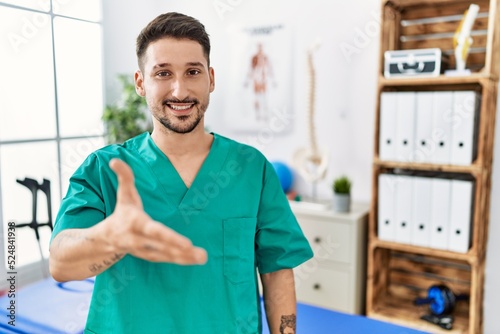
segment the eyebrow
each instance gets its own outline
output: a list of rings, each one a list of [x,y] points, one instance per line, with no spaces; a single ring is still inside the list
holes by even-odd
[[[204,67],[204,65],[200,62],[188,62],[187,64],[188,66],[199,67]]]
[[[170,63],[158,63],[160,64],[155,64],[153,67],[153,69],[169,67],[173,65]],[[204,67],[204,65],[200,62],[188,62],[187,61],[186,66],[200,67]]]

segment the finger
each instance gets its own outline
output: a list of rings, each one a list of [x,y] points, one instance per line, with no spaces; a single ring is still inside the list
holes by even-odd
[[[181,265],[201,265],[207,263],[207,253],[204,249],[197,247],[190,247],[192,248],[182,250],[174,248],[170,248],[165,251],[161,251],[153,249],[148,249],[144,251],[144,256],[149,257],[149,261],[171,263]]]
[[[193,253],[191,254],[194,256],[193,260],[196,261],[196,264],[201,264],[199,265],[205,264],[208,260],[208,254],[206,250],[202,248],[198,247],[195,247],[195,249]]]
[[[188,238],[164,225],[154,220],[150,220],[143,224],[142,231],[143,234],[149,242],[149,246],[145,247],[155,251],[157,251],[164,255],[168,262],[172,262],[180,264],[204,264],[207,260],[207,252],[201,248],[193,246],[192,241]],[[156,246],[152,245],[154,241]]]
[[[130,167],[126,163],[119,159],[112,159],[109,164],[110,168],[114,171],[118,178],[117,203],[123,203],[139,205],[142,209],[142,202],[135,186],[133,173]]]
[[[131,254],[142,259],[155,262],[160,262],[173,263],[183,265],[189,265],[202,264],[206,263],[208,257],[207,252],[203,249],[198,247],[192,246],[185,248],[177,247],[171,244],[167,244],[142,236],[137,236],[134,240],[134,246]]]
[[[198,247],[194,246],[189,249],[189,251],[184,251],[177,257],[175,262],[176,264],[185,265],[191,265],[195,264],[202,265],[206,263],[208,259],[208,257],[207,253],[205,249]]]
[[[154,239],[165,244],[171,245],[172,247],[176,247],[182,249],[186,249],[193,246],[191,240],[159,222],[153,220],[149,220],[141,226],[142,231],[141,231],[144,236]]]

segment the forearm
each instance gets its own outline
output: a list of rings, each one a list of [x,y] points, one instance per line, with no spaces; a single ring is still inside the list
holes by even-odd
[[[275,272],[261,275],[261,277],[263,288],[264,302],[269,329],[271,334],[278,334],[282,333],[291,334],[296,334],[296,302],[294,278],[292,269],[286,269]],[[280,332],[280,327],[284,329]]]
[[[103,222],[86,229],[70,229],[60,232],[53,240],[50,247],[50,271],[52,276],[58,281],[79,280],[97,275],[105,270],[122,258],[124,254],[117,251],[106,239],[106,234],[103,230]]]

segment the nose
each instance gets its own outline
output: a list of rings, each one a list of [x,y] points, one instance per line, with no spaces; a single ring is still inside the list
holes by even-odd
[[[188,88],[187,83],[184,78],[180,77],[179,77],[174,80],[173,79],[171,90],[172,88],[172,97],[181,100],[181,101],[188,97]]]

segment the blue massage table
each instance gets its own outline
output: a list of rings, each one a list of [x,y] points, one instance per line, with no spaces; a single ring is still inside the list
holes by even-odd
[[[48,278],[25,287],[16,291],[16,316],[15,327],[8,324],[8,307],[10,300],[6,294],[0,298],[0,333],[43,334],[73,334],[82,333],[84,328],[88,312],[93,286],[94,279],[89,279],[81,281],[73,281],[65,283],[59,283],[52,279]]]
[[[7,308],[11,300],[5,295],[0,298],[0,333],[11,334],[61,334],[65,333],[74,334],[83,332],[93,287],[93,280],[75,281],[61,284],[50,278],[22,288],[16,294],[16,327],[7,324],[9,312]],[[297,309],[297,334],[327,334],[331,333],[340,334],[428,334],[423,332],[360,316],[337,312],[299,303]],[[264,334],[269,334],[266,321],[263,319]]]
[[[301,303],[297,304],[297,333],[300,334],[388,334],[429,334],[429,333],[407,328],[358,315],[353,315],[321,308]],[[263,318],[263,334],[269,334],[266,320]]]

